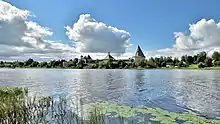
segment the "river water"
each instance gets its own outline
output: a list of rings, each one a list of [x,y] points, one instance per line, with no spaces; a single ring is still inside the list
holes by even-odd
[[[220,117],[220,70],[164,70],[160,69],[152,70],[103,70],[95,70],[59,69],[0,69],[0,86],[16,86],[27,87],[31,95],[38,95],[42,96],[55,95],[76,96],[81,98],[85,104],[99,100],[104,101],[108,101],[131,106],[144,105],[161,108],[169,111],[180,112],[188,110],[197,112],[203,115],[207,115],[211,117]]]

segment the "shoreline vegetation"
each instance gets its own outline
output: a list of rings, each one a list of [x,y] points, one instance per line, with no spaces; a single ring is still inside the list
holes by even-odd
[[[15,62],[0,61],[0,68],[47,68],[78,69],[193,69],[214,70],[220,70],[220,53],[215,51],[212,55],[211,57],[208,57],[206,52],[200,52],[200,53],[193,56],[183,55],[180,59],[176,58],[168,57],[162,57],[164,56],[152,58],[136,61],[134,59],[120,60],[115,60],[113,57],[108,59],[98,60],[92,60],[90,56],[81,56],[81,58],[80,59],[76,58],[68,60],[53,60],[45,62],[39,62],[32,59],[29,59],[25,61],[13,61]]]
[[[188,111],[179,113],[171,112],[157,108],[154,108],[146,106],[128,106],[107,102],[107,101],[84,104],[80,103],[73,106],[74,101],[69,100],[65,98],[60,97],[56,98],[50,97],[34,97],[28,96],[28,90],[26,89],[14,87],[0,87],[0,123],[25,123],[29,124],[36,123],[58,123],[62,124],[66,123],[71,124],[107,124],[111,123],[118,124],[125,124],[148,123],[175,124],[179,123],[208,124],[219,124],[220,120],[213,118],[209,118],[205,116],[202,116],[191,111]]]

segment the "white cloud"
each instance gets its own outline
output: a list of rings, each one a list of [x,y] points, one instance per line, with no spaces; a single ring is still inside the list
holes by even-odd
[[[208,20],[204,19],[201,19],[201,20],[197,22],[194,24],[190,24],[189,27],[189,34],[185,34],[181,32],[175,32],[174,35],[175,41],[174,45],[170,48],[161,49],[154,51],[150,54],[148,55],[153,56],[162,56],[160,55],[170,56],[179,57],[186,54],[189,55],[193,55],[203,51],[207,52],[209,56],[214,52],[212,51],[219,51],[220,49],[220,23],[216,23],[213,19]]]
[[[56,41],[51,41],[43,39],[47,36],[52,36],[53,32],[48,28],[47,27],[43,27],[36,23],[37,22],[28,21],[28,17],[33,16],[28,10],[24,10],[17,8],[9,3],[2,1],[0,1],[0,56],[6,59],[9,58],[25,58],[28,56],[32,58],[36,55],[39,55],[35,57],[48,57],[52,56],[53,57],[58,54],[64,54],[62,53],[70,54],[74,52],[74,48],[66,44]],[[33,57],[31,56],[29,55],[33,55]]]
[[[220,23],[216,23],[213,19],[207,20],[206,19],[202,19],[195,24],[191,24],[189,28],[190,34],[188,35],[186,35],[180,32],[179,33],[175,33],[176,43],[174,44],[174,48],[176,48],[178,50],[196,50],[204,48],[219,46],[220,46]]]
[[[125,59],[133,56],[135,51],[129,51],[130,46],[131,44],[129,43],[131,35],[127,31],[118,29],[114,27],[110,26],[96,20],[89,14],[84,14],[80,15],[79,20],[71,26],[66,26],[66,34],[73,43],[75,47],[63,43],[59,41],[55,41],[45,40],[45,37],[49,37],[53,35],[52,30],[46,27],[40,25],[32,21],[28,21],[29,16],[35,16],[27,10],[23,10],[16,7],[6,2],[0,0],[0,60],[22,60],[32,58],[40,60],[57,59],[68,59],[78,57],[82,54],[82,55],[86,55],[90,54],[94,59],[100,59],[105,57],[107,52],[112,52],[112,55],[116,58],[121,58]],[[179,57],[186,54],[191,55],[195,54],[201,51],[206,51],[210,55],[215,51],[220,51],[220,23],[216,22],[212,19],[208,20],[202,19],[194,24],[190,24],[188,33],[179,32],[175,32],[174,35],[175,41],[172,47],[168,48],[151,51],[146,51],[144,52],[147,57],[154,56],[170,56]]]
[[[67,31],[66,34],[73,42],[76,46],[76,51],[80,52],[84,52],[97,53],[97,52],[104,53],[108,52],[119,53],[125,53],[126,49],[126,48],[130,46],[129,42],[130,38],[130,34],[124,30],[121,30],[114,27],[108,26],[105,24],[101,22],[96,21],[90,14],[84,14],[80,15],[79,20],[71,27],[72,26],[67,26],[65,27]]]

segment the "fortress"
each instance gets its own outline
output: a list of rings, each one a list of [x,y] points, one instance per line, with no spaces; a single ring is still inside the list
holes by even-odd
[[[137,48],[134,56],[128,59],[132,59],[137,62],[138,61],[145,60],[145,56],[141,49],[139,45],[138,46]],[[107,60],[111,59],[114,60],[114,59],[110,54],[110,52],[108,52],[108,55],[102,60]]]
[[[133,62],[142,61],[140,60],[145,60],[145,56],[141,49],[139,45],[138,45],[135,53],[134,56],[126,60],[123,61],[130,61],[132,59],[135,61]],[[110,53],[111,52],[108,52],[106,56],[105,57],[105,58],[98,60],[101,61],[116,60]],[[93,61],[91,57],[89,55],[87,56],[83,56],[85,57],[81,56],[81,60],[82,59],[87,63],[89,61]]]

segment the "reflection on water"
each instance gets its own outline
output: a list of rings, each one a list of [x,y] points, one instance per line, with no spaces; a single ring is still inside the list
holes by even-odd
[[[93,101],[103,100],[131,106],[144,105],[163,108],[164,109],[177,112],[184,111],[189,109],[205,115],[220,117],[220,78],[219,71],[215,70],[165,70],[73,70],[51,69],[0,69],[0,86],[19,86],[28,87],[31,95],[62,95],[81,98],[84,103],[95,102]]]

